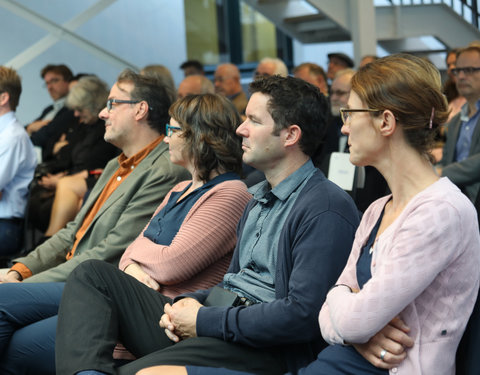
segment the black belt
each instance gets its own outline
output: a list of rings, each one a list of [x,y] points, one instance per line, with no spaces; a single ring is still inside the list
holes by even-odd
[[[18,225],[23,224],[24,220],[23,218],[0,218],[0,222],[9,223],[13,223]]]

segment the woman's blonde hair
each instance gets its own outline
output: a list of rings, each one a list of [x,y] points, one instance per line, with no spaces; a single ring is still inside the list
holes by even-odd
[[[370,109],[389,110],[394,114],[397,121],[402,127],[407,142],[420,153],[430,158],[430,151],[434,144],[434,140],[439,128],[448,119],[448,107],[446,99],[442,93],[440,73],[432,63],[425,59],[408,54],[396,54],[376,60],[361,68],[353,77],[351,83],[352,89]]]

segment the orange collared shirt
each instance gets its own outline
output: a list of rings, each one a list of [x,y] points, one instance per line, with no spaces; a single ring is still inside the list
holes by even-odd
[[[118,157],[119,167],[107,183],[95,203],[85,217],[81,226],[76,233],[75,237],[75,241],[72,248],[66,256],[66,260],[72,259],[80,241],[83,237],[98,212],[106,201],[115,190],[129,175],[140,162],[163,140],[164,136],[162,135],[136,154],[128,158],[123,153]],[[10,269],[19,272],[23,279],[30,277],[32,274],[31,270],[22,263],[17,263]]]

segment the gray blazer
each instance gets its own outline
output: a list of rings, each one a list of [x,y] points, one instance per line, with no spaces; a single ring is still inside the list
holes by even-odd
[[[443,148],[443,155],[440,163],[442,166],[442,175],[447,177],[460,188],[461,188],[473,203],[480,189],[480,129],[479,120],[476,125],[475,129],[473,133],[469,155],[466,159],[460,162],[454,162],[456,144],[458,139],[459,133],[461,126],[460,112],[449,122],[447,131],[446,142]]]
[[[66,261],[66,256],[73,246],[76,234],[89,210],[94,204],[110,178],[116,171],[119,165],[117,158],[110,160],[82,208],[73,221],[47,241],[26,256],[14,260],[27,266],[33,273],[32,277],[25,279],[25,282],[64,282],[72,270],[80,263],[88,259],[100,259],[111,263],[117,264],[126,247],[137,237],[147,223],[156,208],[162,201],[171,188],[179,182],[190,178],[189,173],[184,169],[171,163],[169,158],[168,147],[165,143],[161,142],[133,171],[111,195],[104,204],[96,215],[92,223],[79,243],[74,255],[70,260]]]

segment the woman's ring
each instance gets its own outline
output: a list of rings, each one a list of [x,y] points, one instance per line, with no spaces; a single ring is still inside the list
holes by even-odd
[[[388,352],[384,349],[383,349],[380,354],[380,358],[383,362],[384,360],[384,358],[387,353]]]

